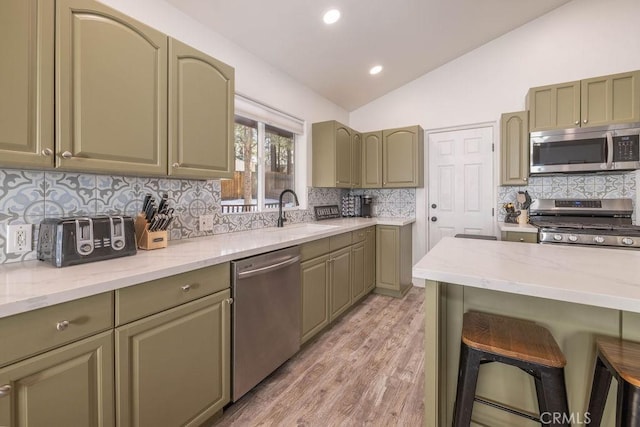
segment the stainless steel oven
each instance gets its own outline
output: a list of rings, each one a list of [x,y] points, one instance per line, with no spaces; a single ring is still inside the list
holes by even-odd
[[[640,123],[630,124],[588,128],[577,128],[547,131],[531,132],[530,137],[530,174],[602,172],[640,169]]]
[[[538,228],[538,241],[543,244],[557,244],[617,248],[640,249],[640,226],[632,225],[632,199],[537,199],[530,207],[530,222]]]

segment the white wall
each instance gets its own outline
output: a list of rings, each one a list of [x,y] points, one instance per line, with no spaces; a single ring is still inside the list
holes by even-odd
[[[347,111],[339,107],[255,56],[162,0],[99,0],[104,4],[188,44],[234,67],[236,88],[237,92],[306,121],[304,140],[310,141],[311,127],[312,122],[335,119],[348,124],[349,116]],[[303,167],[296,173],[307,172],[307,183],[311,182],[310,151],[302,154],[308,159],[306,172]]]
[[[476,123],[497,122],[503,112],[524,110],[526,93],[530,87],[575,80],[626,71],[640,69],[640,0],[575,0],[459,58],[352,112],[349,123],[353,128],[363,131],[417,124],[428,130]],[[414,262],[426,252],[425,243],[426,228],[425,189],[416,193],[418,218],[414,230]],[[428,55],[428,45],[423,54]],[[496,133],[496,143],[500,136]]]

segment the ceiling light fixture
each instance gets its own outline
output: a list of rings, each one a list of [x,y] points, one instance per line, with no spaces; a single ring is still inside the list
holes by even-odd
[[[327,24],[333,24],[339,20],[340,18],[340,11],[336,9],[331,9],[325,13],[323,17],[323,21]]]
[[[377,65],[373,67],[369,70],[369,72],[372,76],[373,75],[379,74],[382,70],[382,66],[381,65]]]

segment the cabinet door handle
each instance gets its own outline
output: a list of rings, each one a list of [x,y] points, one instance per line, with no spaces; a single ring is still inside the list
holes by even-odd
[[[53,153],[53,152],[50,148],[46,148],[42,150],[41,154],[44,156],[48,157],[52,155]]]
[[[67,329],[70,325],[70,323],[68,320],[64,320],[59,322],[56,324],[56,329],[59,331],[63,331]]]
[[[187,291],[188,293],[191,289],[191,285],[190,284],[186,284],[186,285],[181,286],[181,290],[186,293]]]
[[[585,119],[583,121],[584,124],[588,123],[588,121],[589,120]]]
[[[577,125],[581,124],[580,123],[579,119],[578,121],[577,119],[574,124]]]
[[[68,151],[64,151],[61,155],[61,156],[66,159],[70,159],[74,156],[73,155],[72,153]]]
[[[181,167],[180,166],[180,164],[176,162],[172,164],[172,167],[177,168]]]
[[[0,398],[5,397],[9,395],[11,391],[11,387],[9,384],[5,384],[7,385],[0,386]]]
[[[223,301],[229,305],[232,305],[234,301],[233,298],[228,298]]]

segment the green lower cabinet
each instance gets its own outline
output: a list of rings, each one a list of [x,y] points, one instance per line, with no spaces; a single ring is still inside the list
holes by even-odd
[[[538,239],[537,233],[521,232],[508,231],[506,232],[502,232],[501,235],[502,240],[515,242],[532,243],[537,243]]]
[[[405,295],[412,286],[411,264],[412,260],[411,249],[412,251],[412,243],[411,224],[402,226],[382,225],[376,225],[376,286],[373,292],[396,297],[401,297]]]
[[[351,293],[351,248],[350,246],[331,253],[329,262],[330,280],[331,290],[330,294],[331,298],[330,309],[330,320],[332,321],[349,308],[352,302]]]
[[[328,268],[329,254],[306,261],[301,264],[302,302],[302,320],[301,343],[306,342],[329,324],[329,279]]]
[[[352,271],[351,296],[352,302],[356,302],[365,295],[366,291],[364,274],[365,266],[365,246],[364,242],[352,245],[351,252]]]
[[[0,425],[17,427],[84,426],[108,427],[114,425],[114,390],[113,331],[108,331],[64,346],[0,369],[0,388],[5,394],[0,394]]]
[[[116,411],[117,425],[121,427],[136,426],[198,426],[220,411],[230,398],[230,290],[226,290],[176,307],[117,328],[115,337],[117,406]]]
[[[374,227],[370,227],[365,230],[364,255],[364,279],[366,292],[373,290],[375,286],[376,246],[375,225]]]

